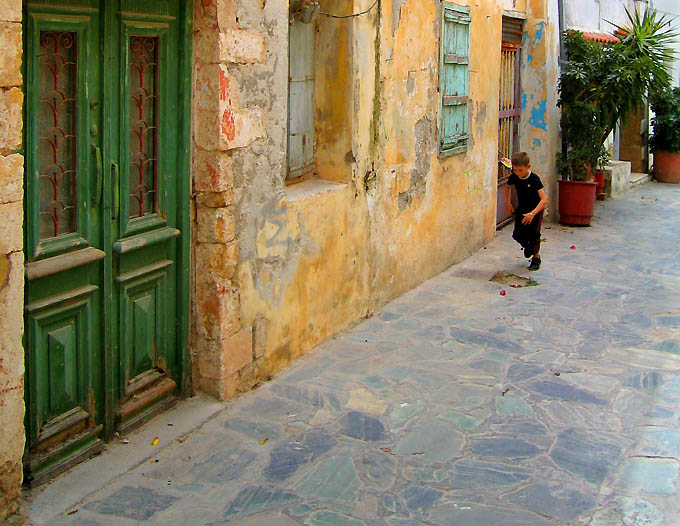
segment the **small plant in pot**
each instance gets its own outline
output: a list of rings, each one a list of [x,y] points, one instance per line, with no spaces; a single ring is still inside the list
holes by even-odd
[[[558,156],[558,168],[562,177],[559,181],[559,206],[560,222],[570,225],[583,226],[589,225],[593,213],[597,190],[597,184],[593,180],[593,167],[597,167],[600,161],[606,154],[606,150],[600,140],[601,131],[596,118],[596,109],[592,104],[581,102],[576,102],[569,106],[569,111],[563,110],[561,122],[562,128],[562,136],[565,148]]]
[[[604,143],[619,122],[623,122],[642,105],[652,87],[665,87],[670,85],[669,69],[673,59],[673,53],[670,45],[675,36],[664,16],[659,17],[654,10],[649,9],[643,15],[627,11],[628,23],[627,27],[618,27],[619,41],[605,44],[586,40],[581,32],[570,30],[564,33],[564,37],[568,60],[562,65],[558,105],[562,110],[561,122],[563,150],[558,156],[558,169],[561,175],[559,183],[559,209],[561,222],[574,225],[590,225],[596,194],[596,183],[590,181],[593,173],[606,157]]]
[[[680,87],[652,91],[650,98],[651,108],[655,115],[652,119],[653,133],[650,139],[650,148],[654,155],[654,176],[659,182],[680,184]]]
[[[593,177],[596,183],[596,195],[597,199],[605,200],[604,190],[605,182],[605,174],[604,170],[610,159],[609,153],[603,144],[600,155],[597,162],[597,170]]]

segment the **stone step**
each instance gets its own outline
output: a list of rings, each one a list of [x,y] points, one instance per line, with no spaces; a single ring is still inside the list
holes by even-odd
[[[610,161],[604,170],[605,174],[605,184],[604,191],[608,197],[617,197],[630,190],[630,185],[631,163],[628,161]]]
[[[632,189],[642,184],[649,182],[652,178],[650,174],[632,172],[630,176],[630,185]]]

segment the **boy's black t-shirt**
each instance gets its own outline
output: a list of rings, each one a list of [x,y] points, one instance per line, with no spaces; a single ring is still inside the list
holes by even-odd
[[[524,180],[517,176],[513,170],[506,184],[515,186],[518,198],[518,203],[517,212],[524,214],[533,211],[540,201],[540,197],[538,191],[544,187],[538,175],[532,172]]]

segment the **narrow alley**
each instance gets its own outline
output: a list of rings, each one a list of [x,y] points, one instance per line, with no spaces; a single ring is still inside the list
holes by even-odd
[[[147,429],[108,446],[110,450],[30,494],[26,509],[33,524],[96,526],[101,525],[370,526],[531,525],[569,524],[595,526],[674,525],[680,516],[678,477],[680,454],[680,273],[680,188],[651,182],[621,198],[597,205],[592,228],[576,229],[550,224],[544,230],[543,268],[531,276],[509,229],[473,256],[387,305],[371,318],[325,344],[256,390],[228,403],[201,402],[215,407],[210,417],[191,431],[153,447]],[[125,450],[145,454],[124,473],[97,487],[83,473],[95,466],[99,473],[111,472]],[[535,279],[534,286],[515,288],[489,281],[498,270]],[[157,418],[151,429],[170,432],[173,410]]]

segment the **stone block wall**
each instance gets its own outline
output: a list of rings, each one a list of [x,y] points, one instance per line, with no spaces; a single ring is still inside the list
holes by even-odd
[[[605,182],[604,193],[609,197],[617,197],[627,192],[631,187],[630,179],[631,179],[631,161],[610,161],[605,168]]]
[[[22,50],[21,0],[3,0],[0,4],[0,275],[0,426],[2,430],[0,444],[0,521],[17,510],[22,478],[22,458],[24,446],[24,405],[23,392],[24,354],[22,344],[23,322],[23,172],[23,156],[18,153],[22,143],[22,105],[23,101],[21,68]]]
[[[238,73],[267,62],[268,38],[266,34],[240,27],[237,0],[205,0],[195,3],[194,24],[193,171],[194,212],[193,217],[193,308],[192,361],[195,389],[220,399],[230,398],[240,390],[250,388],[248,369],[253,364],[253,327],[242,327],[240,315],[240,293],[234,277],[239,251],[235,233],[233,152],[246,148],[265,135],[263,111],[239,97]]]

